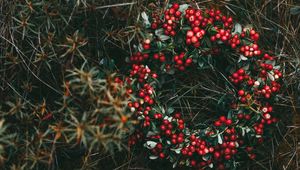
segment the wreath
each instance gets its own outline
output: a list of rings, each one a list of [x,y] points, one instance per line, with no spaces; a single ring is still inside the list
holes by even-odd
[[[202,169],[210,168],[219,169],[226,169],[238,166],[241,159],[247,157],[251,159],[256,159],[255,147],[262,144],[264,140],[270,136],[268,132],[275,127],[278,120],[274,115],[272,104],[276,99],[276,95],[280,91],[282,74],[276,62],[279,58],[261,49],[258,43],[260,36],[252,27],[242,27],[239,23],[235,23],[232,17],[224,15],[217,9],[199,9],[187,4],[180,5],[175,3],[161,13],[157,10],[152,12],[151,18],[145,12],[141,13],[144,23],[143,41],[138,45],[138,51],[129,58],[131,65],[127,82],[131,84],[128,93],[135,97],[127,104],[131,111],[135,113],[140,122],[135,133],[129,138],[129,145],[132,146],[141,141],[148,150],[150,159],[167,159],[175,166],[187,166]],[[191,67],[197,68],[211,65],[212,63],[203,61],[215,60],[214,56],[221,56],[228,63],[225,75],[228,79],[234,93],[231,100],[226,103],[230,107],[228,113],[221,113],[217,120],[212,121],[199,129],[190,128],[183,118],[182,114],[167,106],[163,106],[156,95],[159,91],[160,77],[165,75],[183,72]],[[224,52],[231,55],[223,56]]]

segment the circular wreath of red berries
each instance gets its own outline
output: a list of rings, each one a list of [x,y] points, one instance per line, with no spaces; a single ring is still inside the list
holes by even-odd
[[[273,127],[278,120],[272,115],[273,109],[272,104],[281,87],[280,82],[282,75],[276,63],[277,57],[267,53],[259,47],[258,42],[260,35],[252,28],[243,28],[230,17],[223,15],[220,10],[208,9],[203,10],[194,8],[186,4],[181,5],[174,3],[171,7],[164,11],[162,15],[158,11],[154,11],[150,20],[145,12],[141,14],[146,28],[143,41],[139,47],[139,51],[129,58],[132,67],[127,81],[133,86],[127,91],[135,96],[128,105],[132,112],[136,113],[140,123],[136,133],[129,138],[129,145],[133,145],[142,140],[145,147],[150,151],[149,159],[168,159],[174,166],[183,165],[203,169],[209,168],[220,169],[227,169],[236,167],[244,156],[255,159],[255,146],[260,145],[267,136],[266,132]],[[181,72],[192,66],[200,67],[202,59],[224,53],[229,53],[233,59],[227,67],[232,69],[228,72],[228,78],[234,86],[235,98],[229,105],[231,105],[230,111],[202,129],[192,129],[186,124],[180,113],[161,106],[156,94],[159,90],[157,85],[158,77],[166,74],[170,74],[175,70]]]

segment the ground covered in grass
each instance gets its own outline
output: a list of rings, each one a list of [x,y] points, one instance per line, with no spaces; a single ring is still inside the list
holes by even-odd
[[[127,140],[138,123],[126,105],[132,96],[127,95],[128,86],[121,83],[120,77],[128,74],[128,59],[137,49],[136,45],[144,40],[143,12],[149,13],[159,9],[166,9],[171,2],[187,3],[187,1],[134,0],[82,0],[72,1],[56,0],[52,1],[28,0],[24,1],[14,0],[0,0],[0,141],[0,166],[4,169],[173,169],[172,164],[162,160],[148,160],[143,146],[128,148]],[[250,26],[260,33],[260,42],[266,51],[271,51],[280,58],[280,63],[283,76],[283,87],[274,104],[274,109],[280,120],[273,133],[273,139],[258,148],[257,157],[253,160],[245,160],[239,169],[300,169],[300,129],[300,23],[300,3],[295,0],[200,0],[188,2],[199,9],[210,8],[218,9],[241,24]],[[220,101],[231,100],[225,95],[231,92],[223,82],[227,80],[221,77],[227,63],[221,60],[214,68],[220,72],[204,67],[200,73],[189,70],[175,77],[171,75],[164,79],[158,97],[162,103],[182,112],[184,120],[194,129],[200,128],[218,117],[218,113],[227,111]]]

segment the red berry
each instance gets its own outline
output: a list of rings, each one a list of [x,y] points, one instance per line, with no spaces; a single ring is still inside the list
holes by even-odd
[[[222,125],[223,124],[219,121],[215,121],[214,124],[217,128],[218,127]]]
[[[226,123],[227,118],[224,116],[220,116],[219,120],[224,123],[225,121]]]
[[[239,90],[238,93],[238,95],[242,97],[243,96],[245,95],[245,91],[243,90]]]
[[[191,37],[191,42],[193,43],[197,43],[198,42],[198,38],[196,36],[192,36],[194,37]]]
[[[159,155],[159,156],[161,159],[165,158],[165,154],[161,152]]]
[[[174,8],[176,10],[180,9],[179,8],[179,4],[178,3],[174,3],[172,6],[172,8]]]
[[[238,72],[239,75],[244,75],[245,74],[245,70],[243,69],[239,69]]]
[[[232,120],[231,119],[227,119],[225,123],[227,126],[231,125],[232,124]]]
[[[214,158],[218,160],[219,159],[221,155],[220,152],[214,152]]]
[[[186,61],[186,64],[191,64],[192,63],[192,59],[190,58],[189,57]]]
[[[188,33],[186,34],[188,38],[192,38],[194,36],[194,32],[190,30],[186,32]]]

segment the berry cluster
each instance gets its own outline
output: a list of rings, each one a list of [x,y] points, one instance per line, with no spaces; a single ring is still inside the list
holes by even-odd
[[[231,47],[231,48],[235,49],[237,46],[241,44],[241,42],[239,36],[240,35],[235,34],[237,35],[234,35],[230,40],[229,38],[229,43]]]
[[[240,101],[243,103],[246,103],[247,99],[247,95],[245,91],[241,89],[241,90],[238,91],[238,96],[240,97]]]
[[[134,64],[132,66],[132,70],[130,72],[130,77],[137,78],[140,83],[144,82],[149,76],[153,76],[151,77],[155,78],[158,76],[154,73],[151,73],[151,71],[147,66]]]
[[[173,145],[179,144],[183,142],[184,138],[184,135],[181,131],[179,134],[173,133],[172,132],[175,128],[173,124],[171,123],[173,122],[171,122],[166,119],[164,119],[163,123],[160,127],[160,129],[162,132],[162,134],[168,137]],[[183,125],[183,121],[181,119],[180,121],[181,123],[178,122],[178,125],[182,125]],[[179,126],[178,127],[178,129],[181,130],[183,130],[179,128]],[[180,126],[182,127],[184,126]]]
[[[203,161],[199,162],[198,161],[194,159],[195,155],[203,156],[209,153],[213,153],[215,149],[212,147],[210,147],[206,141],[200,139],[193,134],[189,137],[189,141],[190,141],[189,145],[181,149],[181,153],[185,159],[187,159],[189,160],[192,167],[202,167],[207,165],[211,163],[211,160],[207,161]]]
[[[203,11],[192,7],[180,12],[180,5],[175,3],[165,11],[162,20],[155,14],[151,29],[145,35],[159,41],[162,45],[160,49],[150,48],[150,39],[143,42],[143,51],[131,56],[132,66],[127,82],[132,84],[131,94],[138,97],[132,99],[128,105],[139,121],[138,130],[143,133],[138,135],[144,138],[132,137],[129,144],[135,144],[137,139],[144,142],[146,148],[150,150],[151,159],[159,158],[168,160],[175,164],[182,164],[200,169],[212,168],[217,169],[227,169],[234,166],[235,161],[239,161],[241,155],[245,155],[251,159],[256,159],[255,146],[263,142],[266,137],[267,128],[278,121],[273,114],[273,109],[269,99],[275,97],[281,88],[280,79],[283,75],[276,67],[275,57],[261,52],[258,41],[260,36],[254,29],[244,29],[239,33],[233,32],[233,18],[225,16],[218,10],[208,9]],[[157,80],[158,75],[163,77],[173,66],[182,72],[193,63],[198,63],[199,56],[193,54],[200,54],[204,57],[210,54],[220,54],[224,51],[232,52],[237,56],[243,55],[249,58],[241,60],[237,59],[228,68],[240,68],[228,75],[230,81],[234,84],[237,94],[231,94],[234,100],[237,95],[239,100],[229,101],[227,106],[231,106],[227,115],[223,113],[212,124],[200,129],[190,129],[182,117],[180,113],[166,112],[165,106],[160,105],[159,99],[156,95],[159,87]],[[164,34],[170,35],[169,41],[161,41],[153,34],[148,33],[162,28],[164,29]],[[154,68],[139,64],[146,60],[150,55],[154,59],[146,61],[157,61]],[[185,39],[185,44],[177,43],[177,40]],[[172,61],[165,56],[173,56]],[[204,40],[212,43],[203,43]],[[161,27],[160,21],[164,21]],[[191,44],[194,48],[189,48]]]
[[[246,74],[244,69],[242,68],[241,68],[235,72],[230,76],[229,77],[229,78],[231,81],[232,82],[235,84],[238,84],[243,82],[244,81],[249,79],[249,75]]]
[[[245,150],[248,154],[249,158],[253,160],[256,158],[256,154],[253,153],[254,149],[253,147],[249,146],[248,145],[245,149]]]
[[[279,91],[281,87],[282,86],[278,83],[274,81],[272,81],[271,84],[271,86],[267,85],[263,86],[263,88],[257,92],[259,93],[264,96],[264,97],[268,99],[269,98],[270,98],[272,93],[275,93]]]
[[[140,63],[149,58],[149,54],[145,53],[138,52],[134,54],[130,57],[130,61],[133,63]]]
[[[147,107],[143,108],[144,104],[144,102],[142,101],[138,102],[132,102],[128,103],[128,107],[130,108],[131,112],[137,112],[138,114],[138,116],[143,116],[145,120],[146,121],[144,121],[142,126],[145,127],[151,126],[150,125],[150,121],[151,119],[149,115],[149,111],[150,111],[153,109],[149,106],[145,106]],[[147,103],[150,105],[154,104],[152,99]]]
[[[274,79],[276,80],[280,78],[282,78],[282,74],[278,69],[274,69]]]
[[[245,45],[241,47],[240,46],[240,51],[243,55],[244,53],[244,56],[248,57],[259,56],[261,55],[261,50],[259,50],[259,46],[256,44],[252,44],[250,45]]]
[[[166,58],[164,54],[162,53],[155,53],[154,55],[153,53],[153,58],[154,60],[158,60],[163,63],[164,62],[166,61]]]
[[[176,55],[174,56],[175,68],[176,68],[181,71],[184,71],[186,67],[190,66],[191,65],[193,61],[192,62],[192,58],[186,58],[185,60],[185,53],[183,52],[178,55]]]
[[[150,97],[153,95],[153,91],[154,91],[152,86],[148,84],[144,84],[143,88],[140,89],[139,93],[139,97],[143,99],[143,102],[148,103],[150,105],[152,105],[154,103],[152,98]]]
[[[154,30],[158,28],[158,27],[162,22],[160,18],[160,16],[158,12],[153,12],[152,15],[152,20],[153,20],[151,24],[151,29],[153,29]]]
[[[270,55],[266,53],[265,55],[264,53],[263,59],[266,60],[273,60],[274,59],[272,55],[271,57]]]
[[[143,137],[143,133],[137,130],[134,132],[135,133],[131,135],[128,140],[128,146],[133,146],[137,144]]]
[[[195,9],[191,7],[185,11],[185,17],[189,22],[191,25],[191,27],[199,27],[197,26],[205,27],[209,24],[214,24],[214,22],[223,22],[224,26],[224,28],[232,28],[233,24],[232,26],[233,22],[232,17],[227,17],[222,15],[220,10],[216,10],[212,9],[208,10],[208,9],[204,11],[204,12],[199,9]],[[209,16],[210,17],[205,17],[205,16]]]
[[[250,29],[252,30],[249,30],[249,38],[255,42],[257,42],[259,39],[259,33],[257,33],[254,29]],[[249,29],[244,28],[242,34],[241,32],[241,37],[245,38],[247,34],[248,30]]]
[[[201,29],[198,27],[193,27],[192,30],[187,31],[186,36],[186,44],[189,45],[193,44],[193,46],[197,48],[200,47],[200,41],[203,37],[205,34],[205,30]]]
[[[163,148],[164,144],[159,142],[161,139],[165,138],[170,141],[172,145],[177,146],[182,143],[184,142],[185,136],[185,135],[182,130],[184,129],[184,122],[181,118],[181,114],[177,112],[174,116],[170,117],[166,117],[162,120],[162,114],[160,113],[155,113],[154,115],[154,119],[156,119],[159,123],[160,121],[159,131],[160,129],[160,134],[158,135],[154,135],[148,136],[149,140],[153,142],[154,141],[158,141],[155,145],[151,150],[152,154],[157,156],[162,159],[166,157],[165,156],[166,150],[163,151]]]
[[[217,161],[221,159],[230,160],[237,152],[237,145],[238,147],[237,141],[237,137],[236,130],[233,128],[228,128],[224,133],[224,140],[222,144],[217,145],[214,153],[214,157]]]
[[[208,20],[209,20],[213,21],[210,23],[217,24],[212,22],[222,22],[224,28],[229,29],[231,29],[233,26],[233,19],[232,17],[228,17],[224,15],[223,16],[220,10],[210,9],[211,10],[207,9],[206,8],[205,13],[210,16]]]
[[[150,39],[146,39],[143,41],[143,45],[142,45],[144,50],[149,50],[151,46],[151,44],[150,46],[151,40]]]
[[[239,113],[238,112],[237,117],[239,120],[246,120],[247,121],[251,119],[251,116],[249,114]]]
[[[192,28],[193,27],[198,27],[200,26],[205,27],[207,24],[212,22],[213,21],[206,19],[208,18],[204,18],[203,13],[200,9],[188,8],[185,12],[185,17],[188,21]]]
[[[163,151],[163,147],[162,143],[157,143],[155,147],[156,148],[151,149],[152,154],[154,155],[158,155],[161,159],[165,158],[165,153]]]
[[[217,27],[215,28],[217,31],[218,32],[214,35],[210,37],[210,40],[213,42],[217,41],[215,40],[220,40],[225,43],[227,43],[228,39],[229,41],[231,37],[231,30],[229,29],[226,30],[222,29],[218,29]],[[232,39],[231,42],[234,41],[236,41],[236,39]],[[233,44],[235,44],[234,42]]]
[[[164,31],[165,29],[164,33],[167,35],[174,36],[176,35],[176,30],[178,23],[181,18],[182,13],[179,10],[179,4],[175,3],[174,3],[170,9],[166,10],[164,14],[165,21],[163,25]]]
[[[253,127],[255,131],[256,134],[258,135],[262,135],[264,132],[264,125],[265,121],[263,118],[260,123],[255,123]]]
[[[268,71],[274,70],[273,69],[273,65],[272,64],[262,63],[261,62],[260,66],[263,70]]]
[[[223,125],[230,126],[232,124],[232,120],[231,119],[227,119],[225,116],[221,116],[220,115],[219,120],[215,121],[214,124],[216,127],[219,127]]]

